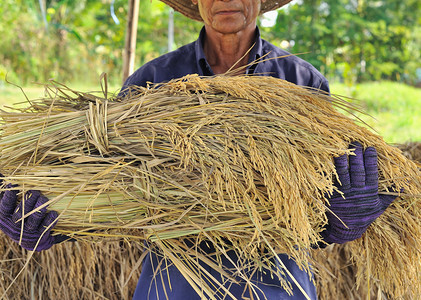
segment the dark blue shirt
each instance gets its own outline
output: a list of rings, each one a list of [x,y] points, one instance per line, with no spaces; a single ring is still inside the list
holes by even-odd
[[[327,79],[314,67],[306,61],[279,48],[260,38],[259,30],[257,28],[255,44],[249,55],[249,63],[262,59],[259,63],[253,64],[247,68],[247,73],[252,74],[277,77],[299,85],[312,87],[329,92],[329,85]],[[165,82],[175,78],[179,78],[189,74],[197,74],[201,76],[210,76],[214,74],[205,57],[203,49],[203,39],[206,31],[203,28],[198,39],[194,42],[181,47],[176,50],[161,56],[147,63],[134,72],[126,81],[123,86],[123,89],[131,85],[142,86],[146,86],[147,82],[156,83]]]
[[[248,74],[277,77],[299,85],[312,87],[329,92],[329,85],[325,77],[310,64],[302,59],[274,46],[260,37],[259,29],[256,29],[256,37],[254,46],[249,55],[249,63],[262,59],[261,61],[250,65],[247,69]],[[146,86],[148,82],[153,83],[161,83],[190,74],[197,74],[201,76],[210,76],[214,74],[207,61],[203,49],[203,39],[205,35],[205,29],[203,28],[197,40],[174,51],[161,56],[145,64],[132,74],[123,85],[122,91],[131,85]],[[140,300],[147,300],[166,299],[166,294],[170,300],[201,300],[200,296],[196,293],[174,265],[164,263],[158,254],[148,254],[143,262],[141,275],[139,279],[133,299]],[[303,294],[286,274],[285,278],[290,281],[293,289],[293,295],[288,295],[276,277],[271,275],[267,272],[257,272],[251,275],[252,282],[258,287],[254,290],[258,293],[253,295],[253,299],[305,299]],[[309,274],[299,268],[293,260],[289,259],[287,255],[281,254],[279,256],[283,263],[311,299],[317,299],[316,289]],[[243,284],[236,284],[224,283],[237,300],[246,297],[252,298],[247,291],[244,295],[245,282],[237,278]],[[203,267],[221,283],[222,279],[219,273],[206,264],[202,263]],[[232,251],[227,253],[235,263],[238,259]],[[227,267],[232,267],[228,259],[223,258],[222,263]],[[282,270],[278,262],[274,261],[275,268]],[[228,300],[232,297],[226,297]]]

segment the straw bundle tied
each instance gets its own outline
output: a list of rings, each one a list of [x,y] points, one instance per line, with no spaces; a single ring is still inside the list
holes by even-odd
[[[336,175],[332,158],[349,152],[348,143],[356,140],[367,146],[375,146],[379,155],[380,192],[387,192],[390,186],[405,191],[373,225],[362,239],[349,243],[353,263],[358,269],[358,282],[369,281],[371,277],[379,281],[382,289],[394,296],[420,294],[421,275],[419,246],[421,233],[420,222],[420,202],[416,196],[421,194],[420,172],[416,163],[404,157],[399,149],[389,146],[379,137],[337,111],[334,107],[349,107],[344,101],[270,77],[248,76],[201,78],[194,75],[153,87],[133,90],[123,99],[109,99],[75,91],[57,84],[48,88],[48,96],[19,111],[0,112],[3,123],[0,143],[1,151],[0,172],[6,176],[5,181],[18,184],[20,190],[38,189],[51,199],[48,206],[61,214],[54,231],[72,236],[106,240],[123,237],[130,240],[148,240],[177,266],[198,293],[216,299],[224,296],[216,294],[199,279],[200,265],[195,264],[197,256],[219,269],[222,275],[231,278],[227,271],[220,267],[218,257],[228,249],[236,251],[247,261],[247,268],[269,268],[276,253],[288,253],[307,271],[312,258],[308,256],[308,249],[320,240],[320,232],[325,224],[326,196],[333,192],[332,181]],[[207,258],[186,240],[198,245],[204,240],[216,247],[217,256]],[[247,282],[246,270],[239,263],[237,270]]]

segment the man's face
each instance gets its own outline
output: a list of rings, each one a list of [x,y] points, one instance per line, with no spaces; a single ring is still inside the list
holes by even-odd
[[[255,27],[255,23],[260,11],[261,3],[266,0],[192,0],[193,3],[198,5],[200,14],[206,26],[210,27],[215,31],[226,34],[235,33],[245,29],[246,27],[251,26]]]

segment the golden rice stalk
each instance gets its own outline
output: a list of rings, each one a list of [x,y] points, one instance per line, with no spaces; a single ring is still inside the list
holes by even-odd
[[[52,299],[56,297],[59,290],[61,299],[70,300],[74,298],[92,300],[100,298],[113,299],[130,299],[133,294],[141,269],[143,247],[137,243],[130,243],[111,241],[95,243],[85,242],[63,243],[33,256],[25,270],[18,278],[14,286],[20,288],[12,288],[6,293],[6,288],[21,270],[27,259],[28,253],[4,235],[0,233],[0,287],[0,294],[5,300],[20,299],[26,299],[33,293],[43,299]],[[362,283],[357,289],[355,276],[357,269],[351,260],[352,254],[347,244],[343,245],[332,245],[322,251],[313,251],[312,255],[318,267],[315,278],[319,300],[343,299],[366,300],[370,294],[372,299],[376,299],[380,295],[384,298],[390,298],[378,286],[379,282],[372,277],[370,287]],[[419,149],[421,145],[418,141],[399,145],[398,148],[411,159],[421,162],[421,157],[415,149]],[[405,294],[401,299],[418,299]],[[365,267],[361,272],[365,275]]]
[[[245,76],[201,78],[196,75],[147,88],[132,90],[124,99],[108,99],[56,86],[58,92],[38,101],[21,111],[1,112],[2,125],[0,143],[1,154],[0,169],[8,181],[19,184],[19,190],[38,189],[50,198],[50,208],[61,212],[55,231],[74,236],[90,235],[102,239],[121,237],[152,241],[175,263],[196,289],[200,290],[200,279],[190,265],[201,254],[188,249],[183,240],[191,239],[196,243],[206,240],[238,252],[258,269],[271,261],[261,256],[262,247],[267,247],[276,259],[276,253],[288,253],[304,268],[308,269],[310,259],[307,254],[308,249],[320,240],[320,232],[325,224],[326,196],[333,192],[332,179],[336,175],[332,157],[351,152],[347,148],[349,143],[356,140],[367,146],[375,146],[379,155],[380,192],[389,192],[389,187],[404,191],[401,198],[388,209],[353,250],[355,264],[365,268],[365,275],[380,277],[386,271],[403,275],[398,279],[384,279],[384,288],[397,296],[408,291],[407,282],[417,282],[410,288],[415,292],[420,291],[419,268],[420,221],[419,217],[421,182],[418,166],[403,156],[400,150],[386,144],[384,140],[337,111],[335,107],[348,108],[344,101],[270,77]],[[405,271],[393,261],[383,264],[377,263],[387,256],[400,258],[407,266]],[[203,292],[216,299],[209,288]]]

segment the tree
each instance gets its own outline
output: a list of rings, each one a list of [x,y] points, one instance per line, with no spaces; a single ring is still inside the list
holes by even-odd
[[[0,2],[0,12],[2,16],[0,23],[0,70],[2,74],[8,73],[9,78],[17,79],[19,83],[36,82],[44,82],[50,78],[63,81],[97,82],[100,74],[104,72],[108,73],[108,78],[116,84],[121,84],[124,43],[128,5],[128,0],[113,0],[114,16],[121,21],[116,23],[111,14],[111,0],[100,1],[96,0],[45,0],[46,19],[49,25],[46,29],[43,15],[38,1],[4,0]],[[158,0],[151,1],[140,1],[140,9],[135,66],[137,67],[167,51],[167,32],[169,8]],[[176,12],[174,16],[175,28],[175,48],[195,39],[202,24],[190,20]]]
[[[271,39],[278,42],[283,39],[292,41],[290,51],[294,53],[309,52],[302,56],[331,78],[338,77],[352,85],[356,81],[384,79],[412,81],[415,74],[415,62],[420,60],[421,42],[419,34],[421,24],[420,13],[421,3],[416,0],[401,1],[393,0],[370,1],[358,0],[349,1],[345,0],[309,0],[296,3],[278,11],[277,24],[267,32]]]

